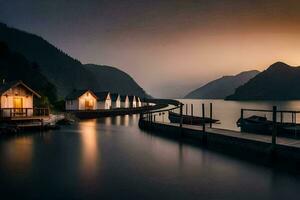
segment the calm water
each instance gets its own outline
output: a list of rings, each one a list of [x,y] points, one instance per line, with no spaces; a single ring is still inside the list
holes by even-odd
[[[138,116],[130,116],[82,121],[77,124],[63,127],[59,130],[43,133],[31,134],[9,138],[0,138],[0,199],[101,199],[231,199],[300,199],[300,177],[294,174],[290,174],[259,165],[252,164],[238,159],[194,146],[167,139],[141,131],[138,127]]]
[[[236,121],[240,118],[240,112],[241,108],[256,109],[267,109],[272,110],[272,106],[277,106],[279,110],[296,110],[300,111],[300,101],[242,101],[244,102],[236,101],[212,100],[190,100],[184,99],[179,101],[189,105],[188,108],[188,113],[191,114],[191,109],[190,105],[193,104],[194,110],[194,115],[202,116],[202,111],[201,104],[204,103],[205,105],[206,116],[209,116],[209,103],[213,103],[213,118],[219,119],[221,123],[217,125],[214,125],[215,127],[235,130],[239,130],[236,125]],[[267,116],[271,121],[271,113],[253,112],[245,112],[244,115],[245,117],[253,115]],[[283,114],[283,121],[291,121],[291,114]],[[300,114],[297,114],[297,122],[300,123]],[[183,112],[186,113],[186,107],[184,106]],[[280,119],[279,113],[277,118]]]

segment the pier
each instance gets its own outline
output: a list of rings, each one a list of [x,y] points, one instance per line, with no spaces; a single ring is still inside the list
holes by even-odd
[[[292,138],[283,137],[276,135],[276,127],[272,134],[257,134],[224,129],[214,128],[211,123],[200,125],[182,124],[183,120],[179,123],[172,123],[160,116],[167,116],[167,113],[179,110],[180,115],[183,116],[183,104],[178,104],[176,105],[171,105],[166,109],[151,111],[141,114],[139,123],[139,127],[144,130],[166,137],[174,138],[181,141],[186,140],[192,141],[209,148],[216,148],[224,152],[233,152],[241,156],[245,156],[249,154],[266,159],[274,161],[282,161],[292,163],[300,163],[300,140]],[[205,113],[204,104],[202,104],[202,117],[205,118]],[[275,121],[277,112],[275,109],[275,116],[273,113],[273,118]],[[211,117],[213,112],[209,112],[209,116]],[[212,105],[210,105],[210,110],[212,111]]]
[[[168,106],[168,103],[167,103],[162,100],[158,103],[157,100],[149,100],[146,102],[151,103],[155,104],[153,105],[148,105],[140,107],[120,108],[107,109],[87,110],[79,110],[69,111],[67,112],[72,114],[76,117],[80,119],[88,119],[105,117],[120,116],[125,115],[138,114],[148,112],[150,111],[164,108]]]

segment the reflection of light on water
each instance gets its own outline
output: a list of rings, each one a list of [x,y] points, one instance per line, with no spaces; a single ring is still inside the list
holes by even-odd
[[[131,117],[133,125],[134,124],[137,122],[137,117],[138,119],[137,115],[132,115]]]
[[[128,127],[129,125],[129,115],[125,115],[124,118],[124,126]]]
[[[111,125],[112,124],[111,117],[106,117],[105,120],[105,125]]]
[[[116,122],[114,123],[118,126],[122,125],[121,124],[121,116],[116,116],[115,119]]]
[[[8,169],[12,172],[17,172],[15,171],[22,172],[26,172],[30,169],[32,161],[33,147],[33,141],[32,137],[21,137],[15,139],[8,143],[6,148],[5,149],[3,157],[5,158],[5,165],[7,165],[7,169]]]
[[[86,176],[91,177],[95,174],[97,170],[98,154],[97,133],[96,124],[96,120],[90,120],[88,121],[84,121],[80,122],[79,126],[81,138],[82,146],[82,153],[81,151],[82,161],[81,165],[82,173]]]

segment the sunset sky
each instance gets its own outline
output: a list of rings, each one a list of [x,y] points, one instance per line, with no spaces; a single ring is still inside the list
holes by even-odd
[[[169,97],[181,96],[211,80],[224,75],[236,74],[245,70],[255,69],[262,70],[277,61],[284,61],[291,65],[300,65],[300,0],[163,0],[87,0],[83,1],[75,0],[0,0],[0,20],[8,25],[40,35],[53,44],[84,63],[105,64],[115,66],[127,72],[149,93],[154,96]]]

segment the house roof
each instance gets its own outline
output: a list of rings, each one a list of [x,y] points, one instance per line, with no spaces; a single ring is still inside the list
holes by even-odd
[[[90,92],[92,95],[93,96],[97,99],[97,96],[90,90],[84,89],[86,90],[73,90],[70,94],[66,96],[66,100],[73,100],[77,99],[81,96],[87,92]]]
[[[5,93],[10,89],[19,85],[21,85],[31,92],[32,93],[39,98],[41,98],[41,96],[36,92],[24,83],[23,81],[19,80],[18,81],[14,81],[10,82],[0,85],[0,93],[1,95]]]
[[[129,95],[128,97],[130,102],[131,101],[136,100],[135,96],[134,95]]]
[[[110,94],[110,96],[112,101],[116,101],[118,99],[119,95],[120,94],[114,93]]]
[[[110,92],[104,91],[102,92],[97,92],[94,94],[98,97],[98,101],[103,101],[107,99],[108,95],[110,95]]]
[[[129,97],[126,95],[122,95],[120,96],[121,102],[125,102],[126,101],[126,97]]]

